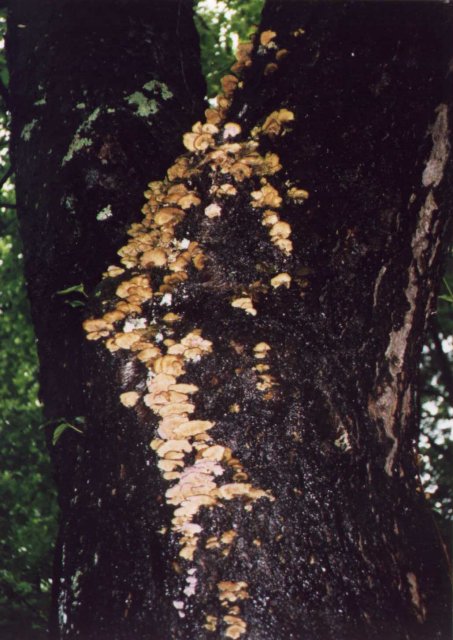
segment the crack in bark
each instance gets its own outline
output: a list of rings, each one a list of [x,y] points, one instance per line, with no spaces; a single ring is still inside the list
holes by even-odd
[[[386,458],[384,468],[387,475],[392,476],[401,437],[405,430],[410,412],[410,387],[407,387],[407,376],[403,370],[420,298],[423,294],[422,287],[422,278],[429,276],[428,271],[433,263],[440,243],[432,243],[431,238],[437,226],[436,213],[438,208],[432,188],[440,186],[444,173],[444,169],[450,153],[448,114],[447,104],[440,104],[436,109],[437,117],[431,129],[433,145],[422,178],[423,187],[431,187],[419,212],[411,243],[412,259],[408,269],[408,281],[404,293],[409,306],[405,314],[402,326],[397,330],[391,332],[384,357],[388,368],[389,380],[378,390],[377,398],[370,400],[369,407],[370,415],[376,420],[382,421],[385,433],[392,443]],[[380,285],[385,272],[383,266],[379,273],[375,285],[373,302],[376,307]],[[424,308],[425,324],[427,314],[431,301],[429,294],[425,302],[420,301]]]
[[[423,186],[427,187],[431,186],[438,187],[442,179],[445,166],[449,156],[450,150],[448,118],[448,105],[441,103],[436,110],[438,116],[432,128],[432,133],[433,147],[422,177]]]

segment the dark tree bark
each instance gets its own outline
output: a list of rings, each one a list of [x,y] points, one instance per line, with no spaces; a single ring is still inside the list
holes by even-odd
[[[218,110],[207,111],[208,126],[197,126],[184,139],[189,152],[171,167],[164,181],[151,183],[142,221],[129,228],[129,241],[121,250],[121,268],[111,269],[92,295],[85,327],[89,341],[83,408],[87,426],[83,437],[64,435],[58,449],[68,473],[60,475],[63,511],[54,637],[108,640],[241,638],[253,640],[404,640],[448,639],[449,632],[449,580],[446,560],[418,479],[416,445],[418,431],[417,370],[425,325],[433,309],[449,227],[452,190],[450,147],[452,29],[451,6],[438,3],[286,2],[268,1],[250,64],[243,47],[244,79],[232,98],[233,77],[225,78]],[[52,408],[57,387],[48,371],[51,334],[40,322],[55,289],[56,261],[43,277],[44,257],[64,239],[63,265],[75,263],[91,288],[115,250],[139,200],[138,185],[143,176],[132,154],[114,166],[115,193],[124,193],[123,172],[132,169],[136,180],[124,196],[129,215],[100,241],[94,220],[107,199],[89,209],[91,161],[99,183],[106,144],[113,156],[110,125],[92,119],[90,128],[103,144],[84,146],[64,165],[58,187],[85,201],[68,229],[43,166],[35,158],[50,132],[41,124],[36,152],[22,132],[31,118],[16,107],[14,139],[18,195],[37,330],[41,341],[43,393]],[[10,51],[21,51],[12,64],[12,109],[19,99],[21,68],[37,83],[25,52],[36,46],[36,36],[21,43],[13,30]],[[161,112],[169,132],[148,128],[147,155],[162,136],[170,150],[171,103]],[[53,238],[48,251],[33,238],[47,216],[53,221]],[[69,92],[57,74],[52,94],[63,106]],[[123,127],[132,141],[142,144],[130,114]],[[65,158],[77,121],[64,140],[53,130]],[[161,177],[163,164],[148,163],[146,179]],[[46,203],[32,219],[28,214],[31,200]],[[66,332],[62,306],[53,331]],[[194,61],[188,84],[200,85]],[[161,36],[169,26],[157,28],[154,11],[149,23]],[[189,88],[176,80],[184,103]],[[96,92],[101,74],[97,73],[88,88]],[[66,353],[83,343],[79,332]],[[65,404],[50,416],[68,413]],[[146,10],[139,2],[128,13]]]
[[[69,430],[54,448],[50,443],[53,431],[59,423],[86,416],[86,363],[84,354],[83,307],[71,305],[86,301],[82,292],[61,295],[57,292],[79,284],[86,293],[92,290],[121,245],[128,225],[140,216],[144,190],[149,179],[162,177],[173,158],[182,150],[181,135],[203,113],[205,84],[200,71],[198,39],[193,22],[190,2],[134,0],[75,0],[30,2],[15,0],[9,3],[7,52],[9,60],[12,121],[11,155],[16,174],[17,204],[24,249],[25,269],[40,361],[40,394],[47,420],[50,453],[54,459],[62,515],[54,578],[53,635],[59,635],[56,602],[65,579],[61,566],[66,527],[71,527],[69,515],[70,501],[77,501],[75,480],[83,450],[79,435]],[[111,541],[115,528],[106,523],[105,543],[117,557],[122,555],[122,539]],[[90,506],[78,535],[92,537],[96,548],[95,519],[90,521]],[[127,535],[135,539],[139,518]],[[91,545],[81,550],[84,555],[91,549]],[[141,543],[136,539],[137,554]],[[97,603],[92,603],[95,617]],[[93,619],[86,622],[93,628]]]

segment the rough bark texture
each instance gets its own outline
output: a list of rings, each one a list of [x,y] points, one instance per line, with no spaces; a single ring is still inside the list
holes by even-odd
[[[162,175],[178,150],[181,133],[201,113],[204,84],[200,75],[197,42],[188,2],[161,2],[92,0],[53,2],[30,2],[17,0],[11,3],[8,34],[8,49],[11,77],[13,160],[15,166],[26,266],[41,363],[41,391],[49,417],[80,415],[81,384],[73,384],[74,378],[79,379],[81,330],[81,312],[70,308],[57,292],[67,287],[82,284],[88,292],[99,280],[102,272],[122,242],[128,224],[138,217],[147,182],[153,177]]]
[[[57,637],[108,640],[241,638],[251,640],[447,640],[449,633],[449,584],[445,558],[418,480],[416,461],[417,413],[417,369],[425,324],[433,306],[452,204],[451,113],[452,10],[449,5],[429,3],[273,2],[267,3],[251,64],[227,114],[207,115],[220,131],[196,128],[184,141],[191,151],[164,182],[151,186],[143,222],[132,229],[121,272],[111,272],[91,301],[92,320],[85,324],[91,341],[87,426],[62,530],[63,550]],[[224,82],[224,106],[228,107],[231,79]],[[176,426],[167,418],[184,416]]]
[[[12,120],[11,154],[16,174],[17,202],[24,248],[26,275],[39,352],[41,397],[49,424],[49,441],[57,424],[86,416],[86,362],[84,358],[83,307],[73,307],[67,302],[85,301],[85,295],[76,292],[61,296],[56,292],[80,284],[90,293],[123,241],[128,224],[139,217],[146,185],[150,179],[162,177],[170,162],[181,149],[181,134],[203,112],[205,85],[200,69],[198,39],[192,19],[191,2],[135,0],[74,0],[34,2],[15,0],[9,3],[8,42]],[[58,546],[54,586],[59,592],[61,554],[68,502],[74,495],[81,436],[67,431],[56,448],[49,446],[55,461],[63,525]],[[106,535],[105,542],[118,555],[122,554]],[[58,622],[53,618],[54,634],[58,634]]]

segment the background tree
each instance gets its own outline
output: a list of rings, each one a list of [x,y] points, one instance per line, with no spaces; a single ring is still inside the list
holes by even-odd
[[[53,404],[52,410],[48,409],[48,417],[50,416],[53,421],[52,428],[52,432],[53,432],[57,423],[60,423],[62,418],[65,418],[66,421],[70,421],[74,422],[74,419],[83,415],[85,415],[82,409],[77,403],[74,399],[77,394],[77,390],[72,390],[69,396],[64,397],[64,393],[63,395],[60,394],[58,398],[58,403],[63,402],[64,406],[56,407],[55,404],[56,399],[54,391],[56,383],[61,380],[62,387],[64,390],[65,386],[64,380],[67,379],[69,383],[69,378],[77,379],[77,376],[74,376],[73,372],[77,370],[77,362],[74,370],[74,363],[70,362],[71,358],[71,354],[74,354],[73,348],[64,341],[68,339],[63,336],[63,342],[61,342],[54,353],[60,354],[60,358],[61,362],[61,369],[64,370],[65,367],[62,365],[66,362],[67,366],[68,362],[72,372],[70,376],[68,376],[62,371],[62,378],[59,373],[56,377],[55,372],[48,372],[43,375],[49,375],[48,380],[49,388],[48,386],[49,399]],[[55,298],[55,291],[63,289],[67,289],[67,285],[80,284],[80,280],[82,280],[88,289],[90,282],[95,282],[95,278],[92,273],[95,273],[95,269],[90,268],[93,266],[93,260],[94,261],[99,260],[100,264],[106,256],[109,257],[109,248],[104,247],[105,254],[97,252],[96,258],[90,258],[92,262],[90,263],[86,255],[83,256],[84,260],[86,257],[88,261],[83,265],[76,265],[76,271],[75,275],[78,276],[72,280],[63,282],[57,284],[60,288],[52,291],[44,292],[34,293],[38,298],[43,294],[43,300],[48,299],[49,299],[49,296],[53,296],[53,300],[56,300],[55,308],[52,307],[52,313],[49,314],[46,319],[47,321],[46,323],[42,322],[43,318],[41,318],[41,323],[42,325],[46,325],[43,330],[44,331],[48,330],[50,321],[50,326],[52,326],[52,322],[54,322],[56,327],[63,326],[62,323],[64,320],[64,324],[68,327],[73,323],[75,323],[72,326],[75,326],[77,314],[77,308],[74,312],[74,308],[67,305],[64,308],[62,304],[58,305],[58,299]],[[150,95],[149,96],[147,88],[146,90],[137,93],[141,93],[141,98],[133,93],[129,94],[129,98],[131,98],[130,105],[136,107],[137,114],[142,108],[142,115],[144,119],[153,114],[150,113],[149,110],[151,110],[155,107],[151,107],[150,103],[154,102],[155,98],[154,94]],[[96,155],[93,156],[93,166],[90,166],[87,161],[87,169],[85,174],[85,168],[82,167],[82,174],[85,175],[85,182],[90,175],[91,170],[91,177],[93,177],[93,173],[99,177],[99,159],[101,163],[104,158],[101,152],[101,157],[99,157],[99,153],[102,148],[102,144],[99,150],[94,144],[95,148],[93,150],[95,154],[98,152],[98,156],[96,159]],[[99,195],[99,200],[94,202],[91,199],[89,204],[96,215],[102,214],[104,211],[104,215],[110,212],[104,210],[108,205],[101,207],[102,199],[105,195],[105,191],[101,192]],[[73,447],[73,443],[77,442],[77,436],[74,432],[73,437],[73,441],[70,440],[68,441],[72,434],[68,431],[64,436],[65,440],[61,439],[60,447],[63,447],[64,442],[68,442],[66,446],[70,448]],[[24,50],[27,51],[27,46],[31,47],[34,43],[34,38],[36,38],[36,34],[39,33],[39,28],[37,28],[35,33],[31,35],[31,39],[27,41],[27,37],[24,38],[25,41]],[[93,109],[90,111],[87,106],[86,112],[81,114],[82,116],[87,114],[89,110],[88,118],[94,114],[96,110],[97,106],[95,108],[94,103],[99,103],[99,96],[97,96],[93,103]],[[99,131],[98,128],[99,122],[96,122],[96,127],[93,127],[93,135],[98,136],[101,138],[104,134],[102,127]],[[67,262],[64,266],[63,272],[67,278],[70,273],[72,276],[71,268],[73,267]],[[124,116],[125,119],[123,123],[124,128],[130,128],[130,113],[125,113]],[[71,489],[70,483],[71,481],[64,477],[63,478],[64,489],[70,493]],[[64,23],[64,12],[62,12],[61,16],[57,16],[55,28],[56,31],[61,28],[61,22],[58,24],[58,19],[63,20]],[[43,140],[46,138],[45,131],[41,133],[42,137],[37,141],[34,142],[39,150],[40,144],[39,140]],[[86,267],[86,271],[88,280],[80,277],[80,269],[85,269]],[[60,449],[62,457],[65,459],[65,464],[67,464],[67,458],[68,452]],[[48,357],[49,361],[53,361],[56,357],[52,353],[48,353],[43,357]],[[24,126],[29,125],[34,121],[32,120],[27,120],[24,113],[24,119],[21,124],[25,123]],[[43,29],[46,22],[45,22],[48,18],[44,11],[44,17],[43,15],[42,20],[39,24],[43,25]],[[19,27],[24,30],[26,36],[27,34],[26,30],[30,23],[27,23],[27,20],[24,20],[25,27]],[[121,99],[123,99],[122,90],[124,94],[124,90],[122,87],[118,92]],[[91,142],[88,135],[85,139],[83,136],[79,136],[79,140],[88,140]],[[60,241],[61,236],[68,235],[66,230],[60,235],[57,236]],[[36,189],[32,189],[29,184],[30,194],[36,192]],[[74,130],[74,122],[69,122],[68,126],[70,130],[72,124]],[[36,258],[30,258],[30,262],[36,264]],[[49,228],[46,229],[45,241],[49,240],[47,233]],[[268,97],[272,102],[272,96],[267,96],[267,92],[264,96],[267,100]],[[61,354],[65,354],[65,348],[68,355],[68,357],[61,357]],[[87,203],[83,203],[82,209],[87,209]],[[97,242],[99,239],[97,233],[93,232]],[[120,228],[118,231],[117,238],[120,238],[121,234]],[[43,261],[48,263],[49,259],[47,255]],[[36,182],[38,185],[40,181],[38,173],[38,177],[36,178]],[[44,304],[43,314],[46,310],[48,305]],[[186,633],[182,628],[182,624],[178,626],[182,629],[181,633]],[[98,113],[96,117],[92,122],[98,120],[99,115]],[[120,220],[121,224],[125,224],[125,219]],[[105,179],[100,182],[108,181],[105,176],[101,176]],[[88,150],[89,145],[87,143],[86,145],[82,144],[82,147],[86,146]],[[54,280],[52,280],[50,284],[54,287]],[[71,302],[78,302],[73,297]],[[23,128],[21,129],[18,128],[17,131],[23,132]],[[86,155],[83,159],[84,163],[87,160]],[[148,109],[148,113],[143,116],[144,112]],[[99,222],[104,221],[101,215],[101,219],[97,221]],[[106,11],[106,13],[103,17],[105,18],[107,14],[111,13]],[[39,158],[35,158],[35,162],[39,162]],[[93,280],[91,281],[88,279],[93,275]],[[156,89],[156,85],[153,85],[152,90]],[[103,117],[106,115],[102,111],[101,116]],[[40,99],[39,96],[35,102],[39,102]],[[70,411],[69,411],[67,405],[69,401]],[[42,271],[40,271],[39,276],[40,278],[42,275]],[[94,28],[91,22],[90,24],[90,28]],[[62,60],[62,69],[64,65],[64,60]],[[84,233],[86,233],[88,229],[84,228]],[[92,30],[96,33],[96,27]],[[51,115],[49,119],[49,126],[51,125],[50,121]],[[76,291],[69,295],[75,295]],[[94,226],[94,230],[97,231],[95,224]],[[44,248],[45,252],[45,242],[43,242]],[[111,171],[111,167],[108,167],[108,170]],[[37,16],[33,16],[37,21]],[[124,107],[124,103],[121,103],[122,107]],[[116,177],[118,181],[118,174],[116,174]],[[437,36],[439,42],[440,36]],[[76,149],[75,151],[80,151],[80,149]],[[131,193],[134,191],[131,187]],[[72,331],[70,336],[74,335]],[[63,480],[60,476],[60,482]],[[58,311],[59,305],[60,306],[60,311]],[[98,31],[96,35],[100,35]],[[268,88],[264,85],[264,89]],[[107,128],[111,127],[107,124]],[[77,174],[77,170],[73,173]],[[61,217],[59,223],[61,225]],[[70,233],[68,237],[72,237]],[[112,238],[112,242],[115,242],[113,238]],[[61,273],[58,277],[62,277]],[[41,316],[41,312],[37,315]],[[65,385],[69,388],[69,384]],[[57,410],[61,407],[61,411]],[[120,540],[120,544],[124,543]],[[114,570],[122,570],[117,568]],[[72,576],[74,579],[74,571]],[[126,620],[126,624],[130,623]],[[83,24],[83,19],[80,23]],[[116,108],[114,107],[110,107],[111,109]],[[91,192],[90,196],[94,195]],[[112,233],[113,237],[116,234]],[[88,523],[87,526],[88,528],[90,523]],[[271,51],[266,53],[273,53]],[[43,283],[47,285],[50,283]],[[73,312],[76,314],[72,316]],[[75,339],[74,344],[77,343]],[[73,85],[76,86],[77,82]],[[34,105],[37,106],[43,106],[41,105]],[[129,115],[129,121],[127,119]],[[84,131],[81,133],[85,133],[85,129]],[[56,209],[53,206],[52,209]],[[57,233],[61,233],[61,230]],[[57,260],[60,258],[57,256]],[[44,277],[43,280],[47,280]],[[29,116],[28,112],[26,115]],[[23,16],[18,16],[21,18]],[[57,25],[59,26],[57,30]],[[263,111],[263,116],[265,115]],[[140,447],[140,442],[138,447]],[[155,81],[155,78],[152,79]],[[89,224],[86,225],[89,227]],[[66,483],[65,480],[68,480]],[[86,6],[88,7],[88,3]],[[109,132],[110,134],[111,128]],[[76,409],[75,411],[72,409]],[[96,521],[97,515],[95,519]],[[78,577],[80,578],[80,574]],[[20,117],[19,122],[20,124]],[[124,184],[123,189],[124,191]],[[22,24],[22,22],[19,23]],[[193,76],[193,74],[190,75]],[[110,94],[109,97],[110,100]],[[97,143],[97,137],[96,140]],[[83,262],[83,260],[80,261]],[[124,632],[127,633],[127,631]]]
[[[2,463],[0,478],[1,511],[0,520],[0,543],[2,562],[0,572],[0,636],[6,640],[42,639],[47,624],[52,568],[52,549],[56,531],[57,510],[49,460],[40,426],[44,422],[38,395],[35,344],[24,287],[22,272],[22,250],[18,234],[13,184],[13,172],[9,162],[8,143],[9,109],[7,88],[8,80],[3,40],[6,24],[6,11],[0,11],[1,42],[0,69],[1,85],[0,124],[0,181],[2,192],[0,207],[0,343],[0,447]]]

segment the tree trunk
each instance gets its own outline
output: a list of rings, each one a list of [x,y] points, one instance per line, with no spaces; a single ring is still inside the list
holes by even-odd
[[[99,282],[101,275],[120,247],[129,224],[140,216],[144,190],[149,179],[163,177],[169,164],[182,149],[181,134],[203,113],[205,88],[199,61],[198,37],[194,27],[190,1],[177,2],[138,0],[75,0],[30,2],[13,0],[9,4],[7,51],[9,60],[12,121],[11,153],[16,175],[17,203],[24,249],[25,268],[40,361],[40,395],[48,422],[47,435],[55,467],[61,511],[61,528],[57,544],[51,628],[54,638],[60,635],[56,601],[61,602],[60,588],[67,579],[61,565],[72,502],[77,502],[77,473],[84,451],[80,436],[69,428],[54,448],[51,443],[54,428],[65,421],[80,427],[74,419],[86,417],[86,387],[92,383],[87,379],[83,325],[85,295]],[[90,530],[90,515],[86,516],[78,535],[92,538],[95,549],[97,533]],[[106,533],[105,544],[121,556],[123,542],[114,543]],[[91,544],[82,545],[81,553],[91,553]],[[65,295],[57,293],[70,287],[78,289]],[[88,617],[87,624],[94,629],[97,623]],[[93,601],[95,621],[97,604]]]
[[[225,78],[218,110],[207,111],[208,126],[197,126],[183,139],[189,152],[172,167],[164,181],[151,183],[142,221],[132,226],[117,268],[111,268],[90,300],[91,312],[84,325],[89,341],[85,435],[78,440],[76,469],[71,461],[76,438],[62,437],[62,461],[70,460],[62,492],[68,496],[63,514],[58,626],[54,637],[110,640],[242,638],[250,640],[410,640],[447,639],[449,632],[449,581],[446,561],[418,480],[416,445],[418,431],[417,370],[425,324],[432,313],[449,226],[452,191],[450,145],[452,11],[449,5],[429,3],[267,2],[251,62],[241,48],[245,79],[233,95],[234,77]],[[29,184],[25,169],[19,187],[40,201],[44,173]],[[100,271],[84,253],[78,258],[90,285]],[[37,258],[29,247],[29,272],[39,279]],[[81,155],[74,175],[83,175],[90,160]],[[88,183],[79,181],[75,195],[88,199]]]

